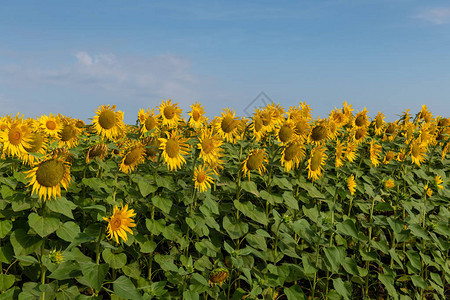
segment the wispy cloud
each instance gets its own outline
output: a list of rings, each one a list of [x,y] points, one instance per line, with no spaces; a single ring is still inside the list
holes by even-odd
[[[431,8],[425,9],[418,14],[417,13],[416,18],[422,19],[435,25],[448,24],[450,23],[450,7],[441,7],[439,8]]]

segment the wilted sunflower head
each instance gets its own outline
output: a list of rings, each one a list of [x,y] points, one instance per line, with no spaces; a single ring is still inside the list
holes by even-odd
[[[108,149],[106,145],[107,144],[101,143],[100,144],[94,145],[89,148],[86,155],[86,163],[89,163],[90,161],[95,159],[99,161],[103,161],[107,154]]]
[[[209,282],[211,284],[218,284],[221,286],[223,283],[228,277],[229,273],[228,269],[224,268],[216,268],[210,273]]]

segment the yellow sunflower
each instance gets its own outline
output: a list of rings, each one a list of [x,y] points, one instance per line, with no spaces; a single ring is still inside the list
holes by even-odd
[[[435,175],[434,181],[436,186],[438,190],[440,189],[444,189],[442,177],[438,175],[436,177]]]
[[[129,228],[137,226],[132,218],[136,215],[133,209],[128,210],[128,203],[120,209],[116,206],[114,207],[113,214],[110,218],[102,218],[108,222],[107,231],[107,235],[108,239],[114,238],[119,245],[119,237],[123,239],[126,242],[128,239],[127,232],[133,235],[133,231]]]
[[[233,143],[236,141],[239,134],[238,126],[240,121],[236,118],[233,110],[227,108],[221,113],[221,117],[218,118],[215,124],[215,128],[219,135],[223,138],[228,142]]]
[[[122,135],[125,127],[123,120],[123,111],[115,111],[116,107],[115,105],[102,105],[96,110],[96,114],[93,119],[92,123],[97,134],[112,140],[117,138]]]
[[[190,146],[186,143],[187,139],[180,136],[176,130],[171,133],[167,133],[167,138],[159,138],[160,144],[160,149],[163,150],[162,155],[166,163],[169,170],[176,170],[182,167],[182,166],[186,161],[183,155],[187,155]]]
[[[329,119],[333,121],[339,127],[341,127],[345,125],[348,121],[346,115],[339,109],[335,108],[331,113]]]
[[[203,127],[206,122],[207,122],[207,118],[204,116],[205,112],[204,107],[196,101],[194,104],[190,106],[191,110],[188,114],[190,116],[189,121],[188,123],[190,127],[197,129]]]
[[[63,124],[61,129],[58,135],[59,141],[58,146],[60,147],[65,146],[70,149],[78,145],[79,140],[78,136],[80,132],[80,129],[72,122],[65,122],[65,124]]]
[[[182,110],[178,107],[178,103],[176,103],[172,104],[171,99],[169,99],[166,101],[163,100],[161,105],[159,107],[160,114],[162,118],[162,125],[166,125],[170,128],[174,128],[178,126],[178,122],[181,120],[181,116]]]
[[[347,120],[349,121],[353,119],[353,113],[352,113],[354,109],[353,110],[352,105],[348,105],[347,102],[348,101],[344,101],[342,110],[344,114],[345,115]]]
[[[395,158],[395,152],[391,151],[388,151],[385,155],[383,160],[383,164],[388,164],[391,160]]]
[[[88,163],[94,159],[98,161],[103,161],[107,154],[108,150],[107,146],[103,143],[102,143],[91,146],[88,150],[86,156],[86,163]]]
[[[384,118],[385,120],[385,116],[382,112],[378,112],[373,123],[375,135],[379,135],[383,133],[383,129],[385,124]]]
[[[397,135],[398,133],[398,127],[397,120],[396,122],[392,122],[387,124],[385,127],[383,139],[383,141],[389,140],[387,141],[393,141]]]
[[[302,137],[300,138],[305,142],[310,134],[310,124],[308,121],[308,119],[301,117],[303,118],[296,119],[295,122],[295,132],[297,136]]]
[[[325,153],[326,148],[320,145],[316,145],[311,152],[311,153],[310,157],[308,161],[308,178],[313,180],[314,181],[318,179],[318,178],[322,176],[322,172],[323,166],[326,162],[327,156]]]
[[[145,112],[141,109],[139,112],[139,119],[141,126],[140,131],[141,135],[152,130],[158,131],[159,121],[159,120],[155,114],[154,109],[149,109]]]
[[[256,140],[257,141],[261,141],[261,140],[265,135],[266,132],[264,128],[262,119],[261,115],[262,113],[260,109],[256,109],[254,114],[252,117],[252,122],[250,125],[250,130],[253,134],[253,136]]]
[[[421,163],[425,161],[425,159],[427,148],[425,145],[421,144],[420,140],[418,139],[417,139],[413,141],[410,146],[410,151],[409,153],[411,157],[413,163],[414,163],[418,166],[420,166]]]
[[[318,120],[315,126],[312,128],[308,138],[309,143],[315,144],[317,145],[323,143],[327,141],[329,137],[329,133],[327,125],[328,125],[326,120]]]
[[[375,140],[372,140],[370,143],[370,151],[369,149],[370,155],[371,165],[375,166],[376,168],[380,163],[380,157],[382,149],[382,146],[377,144]]]
[[[394,180],[390,179],[389,179],[385,181],[384,185],[386,189],[390,189],[394,187],[395,185],[395,184]]]
[[[25,163],[29,165],[33,165],[38,158],[34,155],[31,153],[37,153],[43,155],[45,155],[48,147],[48,139],[46,135],[42,132],[40,131],[35,131],[37,132],[32,132],[29,136],[29,147],[25,147],[26,153],[22,153],[22,159]]]
[[[39,118],[39,122],[44,132],[45,133],[52,137],[57,138],[57,137],[62,125],[59,118],[50,113],[49,116],[45,115],[43,115]]]
[[[343,166],[343,159],[344,149],[345,151],[344,143],[338,140],[337,140],[336,144],[335,157],[335,168],[339,168]]]
[[[284,145],[292,141],[296,137],[295,130],[295,125],[293,121],[291,120],[287,120],[283,122],[282,122],[277,130],[276,135],[277,138],[280,143]]]
[[[306,119],[307,120],[311,120],[312,118],[312,114],[311,116],[312,111],[311,107],[304,102],[300,102],[299,104],[302,118]]]
[[[145,161],[146,149],[142,144],[138,143],[135,143],[129,146],[128,145],[128,150],[125,154],[122,159],[119,167],[120,171],[124,172],[125,173],[129,173],[133,171],[136,166]]]
[[[22,118],[16,118],[9,123],[4,130],[0,132],[0,140],[3,144],[3,151],[6,155],[11,156],[16,156],[21,157],[22,154],[26,153],[26,148],[30,148],[30,139],[29,134],[30,130],[28,126],[23,122]]]
[[[419,114],[419,120],[423,120],[426,123],[430,122],[432,119],[433,118],[431,113],[428,109],[426,105],[423,105]]]
[[[304,146],[300,139],[298,137],[297,139],[287,145],[283,150],[281,160],[281,164],[288,173],[291,169],[297,168],[300,162],[305,156],[305,151]]]
[[[448,142],[447,142],[445,146],[442,149],[441,156],[441,160],[442,162],[445,158],[447,154],[450,150],[450,141]]]
[[[347,182],[347,186],[352,196],[353,196],[356,190],[356,186],[357,186],[353,173],[349,178],[348,176]]]
[[[366,127],[369,125],[369,121],[367,115],[368,110],[365,108],[361,112],[357,113],[353,121],[353,126],[356,127]]]
[[[368,135],[368,132],[367,127],[357,127],[351,132],[352,134],[353,142],[357,144],[358,145],[364,142]]]
[[[253,149],[247,157],[242,164],[242,170],[244,174],[244,176],[248,176],[248,177],[250,181],[250,175],[251,171],[255,170],[259,170],[258,171],[261,176],[266,170],[264,163],[268,164],[268,156],[265,150],[259,149]]]
[[[28,186],[32,186],[32,193],[35,193],[39,195],[39,199],[44,201],[48,199],[61,197],[61,186],[66,190],[71,180],[70,171],[70,163],[62,159],[56,158],[49,158],[36,164],[32,170],[25,172],[27,174],[26,178],[31,178]]]
[[[424,186],[424,189],[426,193],[427,196],[430,197],[432,196],[433,192],[431,188],[429,188],[428,183]]]
[[[208,163],[214,162],[223,156],[222,152],[223,150],[221,146],[223,142],[217,135],[213,135],[212,131],[209,129],[204,129],[200,134],[199,138],[199,142],[197,146],[200,151],[199,157],[205,162]]]
[[[358,144],[350,140],[348,140],[344,151],[344,155],[346,159],[350,162],[352,162],[356,160],[357,156]]]
[[[193,180],[195,185],[195,189],[201,192],[206,192],[208,188],[210,188],[213,181],[213,178],[211,177],[212,173],[212,170],[205,165],[200,166],[195,168]]]

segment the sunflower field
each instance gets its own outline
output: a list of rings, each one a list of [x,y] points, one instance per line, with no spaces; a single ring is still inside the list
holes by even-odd
[[[194,103],[185,119],[178,104],[165,99],[158,107],[139,110],[135,126],[124,124],[123,113],[113,105],[101,105],[93,114],[90,124],[69,116],[49,114],[27,119],[20,115],[0,117],[0,260],[2,265],[0,277],[0,299],[369,299],[450,299],[449,221],[450,217],[450,117],[434,116],[425,105],[415,114],[405,111],[396,121],[386,122],[382,112],[370,118],[366,109],[358,112],[345,102],[324,118],[313,119],[310,107],[304,103],[286,109],[274,103],[255,110],[251,118],[237,117],[232,109],[224,109],[219,117],[208,119],[202,105]]]

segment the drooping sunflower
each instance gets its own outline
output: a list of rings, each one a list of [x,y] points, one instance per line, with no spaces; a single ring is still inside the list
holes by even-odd
[[[176,103],[172,104],[171,99],[169,99],[166,101],[162,100],[162,104],[159,107],[160,114],[162,118],[162,125],[166,125],[170,128],[174,128],[177,127],[178,123],[181,119],[181,115],[182,111],[178,106],[178,103]]]
[[[393,141],[396,137],[398,133],[398,126],[397,122],[390,122],[392,123],[388,123],[385,127],[383,139],[383,141],[389,140],[387,141]]]
[[[339,168],[343,166],[343,159],[344,149],[345,151],[344,143],[339,140],[336,141],[335,154],[335,168]]]
[[[450,141],[448,142],[447,142],[445,146],[442,149],[441,156],[441,160],[442,162],[445,158],[447,154],[450,150]]]
[[[219,135],[227,141],[231,143],[235,143],[239,134],[238,128],[239,122],[238,118],[235,117],[235,112],[231,109],[227,108],[222,111],[221,116],[217,120],[215,124],[215,128]]]
[[[133,209],[128,210],[128,203],[120,209],[116,206],[114,207],[113,214],[110,218],[102,218],[108,222],[107,229],[107,235],[108,239],[114,239],[119,245],[119,237],[123,239],[126,242],[128,239],[127,232],[133,235],[131,228],[136,226],[133,219],[132,219],[136,214]]]
[[[266,109],[272,112],[272,117],[275,123],[275,125],[279,125],[285,120],[284,116],[285,112],[284,108],[277,103],[276,105],[274,102],[272,102],[266,106]]]
[[[297,136],[302,137],[300,138],[305,142],[310,134],[310,124],[308,121],[308,119],[301,117],[303,118],[296,119],[295,122],[295,132]]]
[[[25,172],[27,174],[26,178],[31,178],[28,186],[32,186],[32,193],[35,193],[39,195],[39,199],[44,201],[49,199],[61,197],[61,185],[66,190],[71,180],[70,171],[70,163],[57,157],[53,157],[36,164],[32,170]]]
[[[356,186],[357,186],[353,173],[352,175],[348,177],[347,182],[347,186],[349,190],[351,195],[353,196],[356,190]]]
[[[342,110],[346,118],[349,122],[353,119],[353,109],[351,104],[349,105],[348,106],[347,101],[344,101]]]
[[[252,117],[252,121],[250,125],[250,130],[253,134],[253,136],[256,140],[257,141],[261,141],[261,140],[265,135],[266,132],[264,128],[262,119],[261,114],[262,113],[260,109],[256,109],[254,114]]]
[[[312,114],[311,116],[312,111],[311,107],[304,102],[299,102],[300,109],[302,118],[303,118],[309,121],[310,120],[312,119]]]
[[[380,163],[380,157],[382,149],[382,146],[377,144],[375,140],[372,140],[370,143],[370,151],[369,149],[370,155],[371,165],[375,166],[376,168]]]
[[[199,138],[199,142],[197,146],[200,151],[199,157],[206,163],[212,163],[216,161],[223,156],[222,152],[223,150],[221,146],[223,142],[218,135],[214,135],[210,129],[204,129],[200,134]]]
[[[204,116],[205,112],[204,107],[196,101],[194,104],[190,106],[191,110],[188,114],[190,117],[188,122],[189,126],[196,129],[200,128],[204,126],[205,122],[207,122],[207,118]]]
[[[48,139],[46,135],[42,132],[40,131],[34,131],[36,132],[32,132],[29,136],[29,147],[25,147],[26,153],[22,153],[22,159],[25,163],[29,165],[33,165],[38,158],[34,155],[31,153],[37,153],[43,155],[45,155],[48,147]]]
[[[225,280],[227,280],[229,273],[228,269],[224,268],[215,268],[210,274],[208,283],[211,285],[219,284],[221,287]]]
[[[86,164],[95,159],[95,160],[99,161],[103,161],[107,154],[108,150],[106,144],[102,143],[91,146],[88,150],[86,156]]]
[[[50,112],[49,116],[45,115],[43,115],[39,118],[39,122],[44,132],[45,133],[52,137],[57,138],[57,137],[62,125],[59,118],[51,113]]]
[[[78,136],[80,132],[80,129],[72,122],[68,121],[66,122],[62,122],[64,123],[58,135],[59,141],[58,146],[60,147],[65,146],[70,149],[78,145],[79,140]]]
[[[26,153],[26,148],[30,148],[30,140],[29,133],[30,131],[27,125],[23,122],[22,118],[16,118],[8,124],[4,130],[0,132],[0,142],[3,143],[3,151],[6,155],[11,156],[16,156],[20,157],[22,154]]]
[[[326,148],[320,145],[318,145],[313,148],[311,152],[310,157],[308,160],[308,178],[313,180],[314,181],[318,179],[318,178],[322,176],[322,169],[326,162],[327,156],[325,153]]]
[[[136,166],[145,161],[146,149],[141,143],[132,143],[129,147],[128,145],[128,150],[125,154],[122,159],[119,167],[120,171],[124,172],[125,173],[129,173],[133,171]]]
[[[423,105],[419,114],[418,118],[419,120],[423,120],[426,123],[430,122],[432,119],[433,118],[431,113],[428,109],[426,105]]]
[[[182,167],[182,166],[187,160],[182,156],[187,154],[189,149],[189,145],[187,143],[187,138],[183,138],[176,130],[171,133],[167,133],[167,138],[159,138],[160,144],[160,148],[163,152],[162,151],[162,155],[166,163],[169,170],[176,170]]]
[[[385,120],[385,116],[382,112],[378,112],[378,113],[375,118],[373,122],[373,124],[375,135],[379,135],[383,133],[383,129],[385,124],[384,118]]]
[[[343,126],[348,122],[347,119],[347,118],[343,112],[339,109],[335,108],[331,113],[329,119],[333,121],[338,127],[342,127]]]
[[[329,134],[326,120],[318,120],[316,124],[311,130],[310,134],[308,138],[309,143],[315,144],[317,145],[323,143],[324,143],[328,140],[329,136]]]
[[[357,127],[351,132],[352,134],[353,142],[354,142],[359,145],[360,144],[364,142],[368,135],[368,132],[367,127]]]
[[[425,162],[426,150],[427,152],[427,147],[421,143],[419,139],[415,139],[417,140],[412,141],[410,147],[410,151],[409,153],[411,157],[413,163],[415,163],[418,167],[424,160]]]
[[[305,152],[304,145],[301,140],[298,138],[284,147],[282,154],[281,160],[281,164],[288,173],[291,169],[297,168],[300,162],[305,156]]]
[[[276,135],[277,138],[280,143],[284,145],[292,141],[296,137],[295,130],[295,123],[291,120],[287,120],[283,122],[282,122],[277,130]]]
[[[93,118],[92,123],[97,134],[101,135],[101,136],[111,140],[115,139],[122,135],[125,127],[123,120],[123,116],[124,116],[122,111],[115,111],[117,106],[113,105],[102,105],[96,110],[96,114]]]
[[[395,158],[395,152],[391,151],[390,149],[385,155],[383,160],[383,164],[388,164],[391,160]]]
[[[195,185],[195,189],[201,192],[205,192],[211,187],[211,183],[213,182],[212,174],[212,170],[208,167],[205,165],[201,165],[203,166],[196,167],[194,173],[193,180]]]
[[[368,112],[366,108],[364,108],[363,111],[360,112],[356,114],[355,118],[353,120],[353,126],[358,127],[366,127],[369,125],[369,121],[367,116],[367,112]]]
[[[141,108],[138,115],[141,126],[140,131],[141,135],[143,135],[147,132],[154,130],[155,130],[154,133],[158,132],[159,120],[155,114],[154,109],[155,108],[151,109],[149,108],[145,113]]]
[[[253,149],[247,157],[242,164],[242,170],[244,174],[244,176],[248,176],[249,180],[251,171],[255,170],[259,170],[258,171],[261,176],[265,173],[266,169],[264,164],[269,162],[268,161],[268,156],[264,149]]]
[[[357,156],[358,144],[352,141],[353,140],[348,140],[345,148],[344,153],[345,159],[346,159],[350,162],[352,162],[356,160]]]

